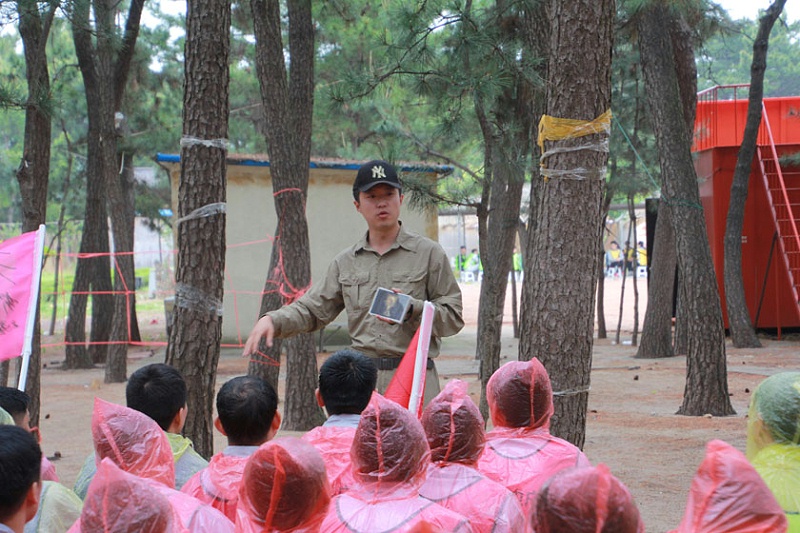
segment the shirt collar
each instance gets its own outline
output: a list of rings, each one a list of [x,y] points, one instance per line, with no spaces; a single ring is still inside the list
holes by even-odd
[[[324,422],[323,427],[350,427],[355,428],[359,425],[360,418],[360,414],[338,414],[329,416],[327,420]]]
[[[389,249],[390,250],[401,247],[411,251],[416,251],[416,242],[413,237],[404,227],[402,221],[399,221],[400,229],[395,241]],[[358,253],[361,251],[374,251],[368,241],[369,231],[366,231],[356,245],[353,253]]]
[[[248,457],[254,453],[260,447],[256,446],[238,446],[232,445],[227,447],[222,451],[223,455],[227,456],[244,457]]]

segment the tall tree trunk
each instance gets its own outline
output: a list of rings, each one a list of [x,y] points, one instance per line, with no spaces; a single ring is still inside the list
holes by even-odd
[[[485,178],[482,197],[484,231],[479,233],[480,253],[484,269],[479,302],[476,358],[480,360],[480,374],[482,389],[480,407],[484,416],[488,418],[488,404],[486,400],[486,383],[499,366],[501,346],[501,334],[509,272],[512,268],[514,244],[517,232],[525,173],[529,166],[530,149],[535,121],[541,114],[541,91],[535,87],[520,72],[513,86],[505,91],[491,106],[493,121],[487,116],[486,103],[480,96],[476,98],[475,107],[482,132],[484,144]],[[522,38],[521,60],[525,62],[541,58],[544,45],[536,39],[546,34],[546,7],[543,2],[530,11],[520,11],[518,29]]]
[[[248,374],[262,378],[271,384],[277,392],[280,370],[280,357],[282,345],[282,339],[273,339],[273,347],[267,347],[266,341],[263,337],[259,342],[258,353],[252,355],[248,367]],[[260,308],[259,317],[264,315],[268,311],[277,309],[283,305],[284,300],[280,292],[283,276],[280,266],[280,253],[282,246],[278,243],[280,232],[273,243],[269,268],[269,274],[263,290]]]
[[[675,243],[669,206],[660,201],[658,205],[658,213],[651,255],[648,259],[651,274],[648,289],[648,303],[645,313],[641,343],[636,353],[636,358],[661,358],[673,356],[672,326],[676,264]]]
[[[601,216],[601,226],[602,228],[598,242],[597,289],[596,315],[597,329],[597,339],[607,339],[607,329],[604,310],[605,266],[605,251],[603,242],[608,214],[613,195],[613,191],[612,187],[607,187],[605,191]]]
[[[188,412],[184,433],[193,440],[197,451],[206,458],[213,454],[213,430],[212,417],[215,392],[215,380],[220,351],[226,244],[225,236],[226,164],[229,106],[229,70],[231,7],[230,0],[189,0],[186,19],[184,116],[179,193],[178,254],[174,319],[165,360],[180,370],[186,380]]]
[[[675,22],[675,14],[666,6],[655,1],[643,8],[639,22],[639,42],[645,81],[660,157],[663,182],[663,201],[670,205],[682,285],[682,296],[692,295],[683,300],[688,329],[687,379],[680,414],[701,415],[708,413],[718,416],[734,414],[728,395],[724,334],[719,296],[705,229],[705,222],[690,150],[690,139],[683,114],[681,94],[669,29]]]
[[[742,273],[742,238],[745,204],[747,199],[752,162],[755,154],[758,132],[762,118],[763,83],[766,68],[769,39],[772,27],[783,10],[786,0],[775,0],[760,19],[758,32],[753,45],[748,110],[744,133],[732,181],[724,241],[724,278],[725,296],[730,332],[734,346],[738,348],[752,348],[761,347],[761,343],[756,335],[746,302]]]
[[[50,163],[51,118],[47,111],[50,103],[50,83],[45,46],[57,5],[52,5],[45,14],[40,13],[38,3],[30,0],[19,0],[17,4],[19,19],[19,30],[23,43],[26,66],[26,80],[28,88],[28,96],[26,106],[23,156],[16,173],[22,200],[22,232],[36,231],[40,225],[45,223]],[[31,396],[30,415],[32,425],[38,425],[40,405],[41,336],[39,321],[39,301],[37,300],[33,341],[26,386],[26,392]]]
[[[287,77],[281,28],[281,9],[279,0],[251,0],[256,40],[256,66],[264,109],[267,118],[266,137],[269,148],[275,207],[279,220],[274,246],[279,248],[282,270],[276,278],[281,294],[289,295],[286,303],[301,295],[311,283],[308,227],[305,208],[308,187],[314,83],[314,30],[311,0],[291,0],[287,2],[288,16],[288,43],[291,66]],[[284,411],[283,427],[293,430],[307,430],[324,422],[324,416],[313,395],[317,380],[316,353],[313,333],[299,335],[285,342],[287,354],[287,395]],[[273,300],[264,298],[262,308]]]
[[[532,244],[531,279],[525,281],[532,284],[530,345],[520,352],[520,359],[540,358],[550,374],[555,394],[555,412],[551,429],[554,434],[582,447],[584,442],[594,327],[594,312],[597,266],[607,159],[607,152],[591,148],[607,142],[610,129],[610,117],[589,135],[566,139],[554,134],[539,139],[545,150],[542,160],[547,181],[541,185],[537,229]],[[612,39],[615,4],[613,0],[583,0],[568,3],[552,1],[547,114],[556,119],[575,119],[588,122],[596,120],[609,110],[611,99],[610,79]]]
[[[59,286],[61,263],[61,255],[63,242],[62,237],[64,229],[64,221],[66,213],[67,199],[69,194],[71,177],[73,162],[73,156],[72,143],[62,118],[62,129],[67,147],[67,167],[63,181],[61,196],[61,202],[56,230],[56,246],[54,264],[54,276],[53,303],[48,335],[54,335],[55,325],[57,317]]]
[[[638,342],[638,314],[639,294],[637,280],[638,282],[638,246],[636,225],[637,221],[633,195],[631,194],[628,198],[629,215],[631,226],[630,236],[633,250],[632,271],[632,288],[634,293],[633,316],[633,329],[631,337],[631,346],[637,346]]]

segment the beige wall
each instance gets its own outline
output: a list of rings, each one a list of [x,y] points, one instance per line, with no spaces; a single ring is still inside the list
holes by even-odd
[[[236,164],[228,162],[228,172],[226,230],[226,243],[228,247],[226,262],[223,331],[223,342],[236,342],[245,339],[257,317],[271,252],[270,238],[276,234],[277,217],[274,208],[272,185],[268,167]],[[306,210],[309,227],[312,281],[322,278],[329,263],[335,255],[358,240],[366,230],[366,225],[353,206],[352,186],[356,170],[312,168],[310,172],[309,189]],[[400,218],[409,230],[437,240],[438,230],[436,210],[432,206],[423,211],[412,210],[406,202]],[[180,174],[180,163],[162,163],[170,174],[172,190],[172,209],[178,219],[178,190]],[[254,245],[237,246],[253,241],[265,241]]]

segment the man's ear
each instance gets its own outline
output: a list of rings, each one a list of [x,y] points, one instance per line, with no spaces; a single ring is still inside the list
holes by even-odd
[[[325,403],[323,397],[321,396],[320,389],[316,387],[315,392],[315,396],[318,404],[321,408],[325,408]]]
[[[29,489],[24,500],[25,514],[25,521],[27,522],[33,519],[36,515],[41,497],[42,482],[41,480],[33,483]]]
[[[272,422],[270,428],[268,432],[267,440],[270,440],[275,437],[280,427],[281,423],[281,417],[280,412],[276,411],[273,417]]]
[[[227,436],[227,434],[223,426],[219,417],[214,418],[214,426],[222,435]]]
[[[186,419],[188,412],[188,406],[184,405],[176,414],[168,429],[168,433],[180,434],[185,424]]]

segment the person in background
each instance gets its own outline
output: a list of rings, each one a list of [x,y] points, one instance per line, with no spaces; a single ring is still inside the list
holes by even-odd
[[[622,252],[619,248],[619,244],[615,241],[611,241],[609,248],[606,252],[606,275],[612,275],[615,277],[620,277],[624,263]]]
[[[787,516],[789,533],[800,533],[800,372],[782,372],[769,377],[760,383],[752,395],[748,415],[746,456],[770,489]]]
[[[175,466],[175,487],[179,489],[196,473],[208,466],[208,462],[195,451],[191,440],[180,434],[186,419],[187,411],[186,396],[186,383],[179,371],[170,365],[156,363],[144,366],[131,374],[126,387],[126,402],[128,407],[146,415],[156,422],[164,431],[172,449]],[[83,499],[96,469],[95,455],[90,455],[86,460],[75,482],[74,491]]]
[[[236,518],[239,488],[245,466],[250,456],[257,450],[260,445],[274,438],[280,426],[281,418],[277,411],[278,399],[277,394],[272,386],[264,380],[253,376],[239,376],[228,381],[219,389],[216,399],[218,417],[214,421],[215,428],[227,438],[228,446],[223,450],[212,457],[208,467],[196,473],[180,490],[217,509],[234,522]]]
[[[25,524],[35,516],[38,507],[41,489],[41,451],[37,441],[31,433],[17,426],[3,425],[0,429],[0,533],[23,533]]]
[[[522,281],[523,271],[523,263],[522,254],[514,246],[512,256],[512,269],[515,279],[518,283]]]
[[[472,273],[474,281],[480,281],[481,277],[482,268],[482,264],[480,256],[478,249],[472,249],[470,254],[467,260],[467,265],[466,270]]]
[[[505,486],[516,495],[526,517],[532,516],[537,494],[547,479],[560,470],[575,466],[590,466],[589,461],[580,449],[567,441],[550,435],[549,424],[554,411],[552,386],[546,370],[539,360],[535,358],[527,362],[511,361],[500,367],[489,379],[486,390],[487,400],[494,429],[487,434],[487,446],[478,463],[478,469],[488,477]]]
[[[458,279],[462,279],[461,274],[467,270],[467,265],[468,257],[467,250],[466,246],[462,245],[459,250],[459,253],[455,256],[455,260],[454,264],[456,275]]]
[[[645,529],[638,510],[632,496],[625,485],[612,475],[606,465],[600,464],[596,467],[570,468],[559,472],[549,479],[538,494],[533,521],[533,530],[537,533],[644,533]]]
[[[316,391],[317,402],[327,411],[328,417],[322,426],[312,429],[301,438],[315,446],[322,456],[325,463],[333,497],[354,484],[350,464],[350,451],[357,426],[362,412],[368,405],[377,381],[377,369],[371,359],[356,351],[345,349],[332,354],[320,367],[319,378],[319,387]]]
[[[12,416],[15,425],[34,435],[41,447],[41,435],[38,428],[30,426],[30,413],[29,408],[31,400],[28,394],[15,388],[0,386],[0,407]],[[52,462],[48,460],[46,456],[42,453],[42,480],[59,482],[55,467]]]
[[[423,412],[421,420],[431,451],[431,463],[428,468],[427,478],[420,490],[421,496],[468,518],[475,532],[513,533],[525,531],[526,520],[514,495],[502,485],[486,477],[477,470],[476,465],[485,448],[484,420],[477,407],[467,394],[467,383],[453,378],[436,398],[432,400]]]
[[[637,254],[637,266],[647,266],[648,263],[647,258],[647,249],[642,241],[638,241],[636,250]]]
[[[387,162],[376,160],[362,165],[358,171],[353,187],[354,206],[367,222],[367,232],[356,244],[338,254],[329,266],[326,275],[295,301],[277,310],[268,312],[257,321],[244,346],[243,357],[257,353],[261,338],[271,347],[274,338],[287,338],[296,334],[319,330],[337,317],[342,310],[346,311],[352,348],[374,359],[379,372],[377,389],[385,391],[420,324],[425,300],[431,302],[435,310],[426,376],[424,396],[427,401],[440,392],[439,380],[434,361],[439,352],[440,338],[457,334],[463,327],[461,291],[454,277],[446,254],[438,243],[408,231],[399,218],[403,200],[402,187],[395,168]],[[368,314],[378,287],[406,294],[411,297],[411,304],[402,323],[396,323]]]

